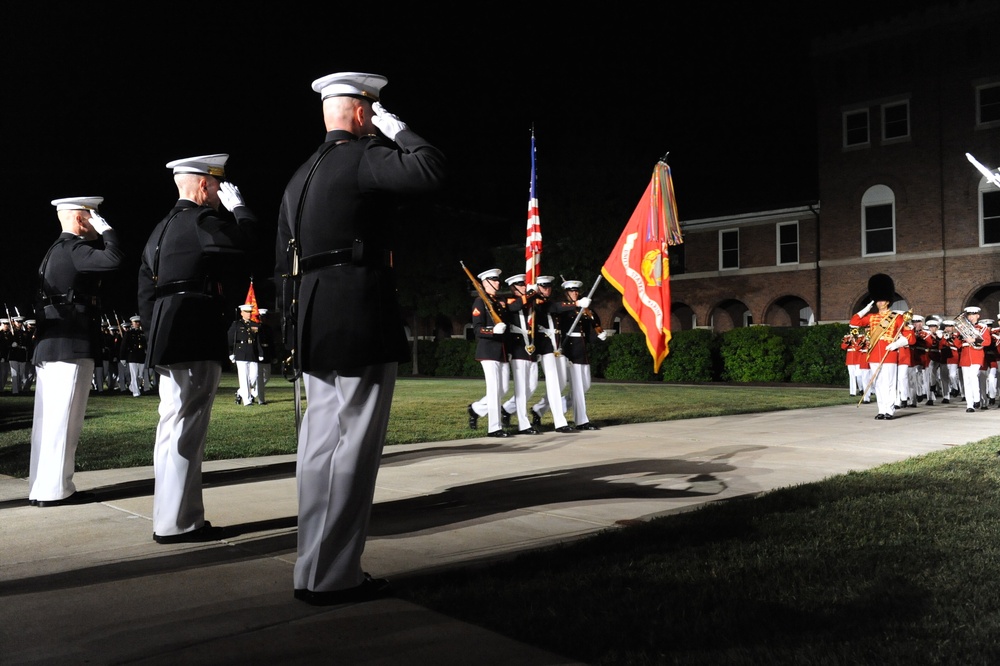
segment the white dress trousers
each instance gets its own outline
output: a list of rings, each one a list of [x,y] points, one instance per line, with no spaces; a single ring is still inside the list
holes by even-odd
[[[244,406],[251,406],[258,397],[258,391],[259,387],[258,380],[259,374],[258,363],[254,361],[243,361],[237,360],[235,363],[237,371],[239,386],[238,393]]]
[[[202,488],[202,465],[211,411],[221,374],[221,364],[214,361],[196,361],[156,366],[159,377],[159,415],[154,450],[154,474],[155,478],[153,512],[154,534],[161,536],[177,535],[201,528],[205,524]]]
[[[546,393],[542,398],[532,409],[540,416],[550,409],[553,415],[553,422],[556,429],[568,425],[565,413],[565,406],[562,394],[566,381],[566,365],[564,357],[556,357],[554,353],[549,353],[541,356],[540,361],[544,372]]]
[[[518,418],[518,430],[523,431],[529,429],[531,425],[527,405],[530,397],[537,387],[538,372],[536,363],[530,360],[512,359],[509,363],[514,386],[514,393],[503,405],[503,409],[508,413],[516,413]]]
[[[29,499],[41,501],[63,500],[77,491],[73,479],[76,452],[84,420],[94,369],[94,361],[90,359],[77,359],[72,361],[46,362],[37,367],[37,389],[35,394],[29,473]]]
[[[321,592],[348,589],[361,584],[364,578],[361,561],[368,532],[377,476],[386,434],[398,363],[366,366],[348,374],[334,372],[322,375],[303,374],[307,403],[299,433],[297,459],[298,517],[298,554],[293,573],[295,588]]]

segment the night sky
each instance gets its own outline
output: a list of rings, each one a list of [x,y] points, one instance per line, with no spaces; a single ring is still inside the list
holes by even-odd
[[[105,196],[101,211],[136,257],[115,286],[127,300],[143,243],[177,198],[166,161],[215,151],[231,153],[227,173],[256,213],[272,227],[287,179],[324,138],[320,101],[310,81],[333,71],[370,71],[387,75],[384,106],[447,153],[454,177],[441,203],[470,214],[465,241],[474,246],[523,243],[530,170],[530,131],[536,134],[540,208],[544,241],[556,233],[571,235],[581,210],[600,208],[603,224],[615,239],[645,189],[657,159],[669,152],[681,219],[795,204],[816,197],[814,112],[807,57],[810,37],[912,6],[912,2],[840,3],[657,3],[613,3],[588,11],[579,3],[560,10],[506,3],[438,3],[435,10],[380,11],[378,2],[351,7],[332,3],[324,14],[305,8],[305,3],[102,3],[25,3],[5,7],[0,36],[4,98],[0,147],[6,233],[0,299],[27,305],[40,257],[60,231],[50,199],[83,195]],[[260,252],[258,274],[269,278],[270,247]]]

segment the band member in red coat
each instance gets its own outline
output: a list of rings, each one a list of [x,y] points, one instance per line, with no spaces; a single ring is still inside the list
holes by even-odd
[[[860,329],[856,328],[852,328],[850,332],[842,337],[841,349],[845,351],[845,361],[849,377],[849,395],[856,396],[859,390],[863,390],[864,386],[860,383],[859,374],[859,366],[858,351],[859,345]]]
[[[985,354],[984,347],[989,345],[991,341],[991,333],[989,328],[979,322],[980,314],[980,308],[975,306],[964,307],[963,316],[971,325],[971,332],[962,334],[958,337],[957,344],[959,348],[959,365],[961,370],[967,408],[966,412],[972,413],[979,409],[987,409],[986,401],[981,398],[985,393],[985,374],[983,370],[985,363]]]
[[[871,348],[867,359],[873,366],[873,382],[879,413],[875,416],[875,420],[892,420],[895,410],[898,349],[908,344],[907,338],[900,333],[907,317],[888,310],[894,295],[894,285],[890,276],[878,274],[869,278],[868,291],[873,300],[853,316],[850,322],[852,326],[868,326],[870,331],[869,337]],[[873,305],[878,310],[870,314]]]

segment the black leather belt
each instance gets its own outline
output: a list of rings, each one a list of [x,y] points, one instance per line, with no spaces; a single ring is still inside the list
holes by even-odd
[[[40,297],[44,305],[62,305],[77,304],[96,307],[100,306],[100,297],[83,294],[59,294],[44,296]]]
[[[188,292],[195,292],[204,295],[222,295],[222,287],[220,283],[216,281],[210,281],[203,279],[188,280],[176,281],[156,286],[154,294],[156,298]]]
[[[351,248],[344,248],[311,255],[300,260],[300,272],[308,272],[330,267],[346,265],[373,266],[392,267],[392,252],[388,250],[382,250],[358,252]]]

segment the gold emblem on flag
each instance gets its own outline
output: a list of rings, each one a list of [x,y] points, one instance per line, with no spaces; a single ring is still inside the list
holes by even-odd
[[[662,262],[660,249],[653,249],[646,252],[640,264],[640,271],[648,287],[649,286],[661,286],[663,276],[662,273]]]

